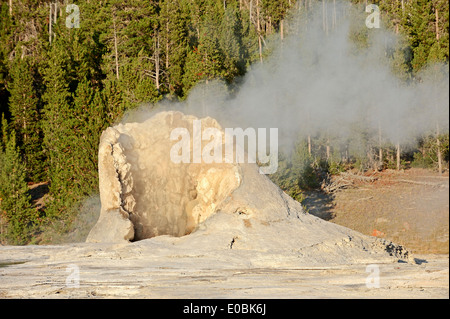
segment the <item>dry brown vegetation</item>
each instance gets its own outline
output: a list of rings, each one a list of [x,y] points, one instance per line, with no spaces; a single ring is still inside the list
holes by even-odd
[[[348,175],[335,176],[330,188],[334,192],[308,192],[304,204],[311,214],[358,231],[364,234],[388,239],[405,246],[414,253],[431,253],[448,254],[449,250],[449,178],[448,173],[441,175],[429,170],[415,168],[402,171],[388,170],[354,178]]]

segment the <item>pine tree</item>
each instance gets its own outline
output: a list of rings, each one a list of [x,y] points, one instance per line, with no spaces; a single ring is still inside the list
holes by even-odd
[[[183,94],[182,87],[182,81],[186,58],[189,47],[188,40],[188,25],[189,21],[187,7],[183,1],[179,0],[165,0],[160,3],[160,11],[159,16],[160,32],[162,43],[161,43],[163,55],[164,74],[166,90],[170,93],[180,96]]]
[[[11,69],[11,73],[12,81],[9,86],[10,97],[9,102],[9,109],[11,113],[14,128],[17,133],[17,137],[21,152],[23,156],[28,180],[38,181],[43,179],[44,175],[45,162],[42,147],[42,134],[40,126],[40,119],[38,107],[39,99],[34,84],[35,83],[33,66],[28,57],[23,59],[17,58]]]
[[[198,37],[196,42],[188,53],[186,60],[186,66],[183,81],[185,95],[196,83],[203,82],[208,82],[214,79],[223,79],[226,73],[224,65],[224,54],[220,45],[219,39],[220,35],[220,16],[224,9],[217,3],[213,3],[205,6],[205,15],[201,17],[200,22],[197,22],[196,28],[198,32]]]
[[[393,49],[393,52],[389,62],[391,64],[392,72],[400,79],[405,82],[406,82],[410,79],[412,70],[411,63],[412,57],[412,53],[410,47],[406,44],[404,40],[400,40]]]
[[[410,43],[413,49],[414,57],[412,61],[412,64],[414,71],[418,71],[428,63],[430,50],[435,40],[435,34],[433,26],[435,19],[435,14],[432,1],[424,0],[412,0],[407,6],[407,12],[408,18],[405,27],[405,31],[410,41]]]
[[[11,33],[12,31],[12,23],[11,18],[9,12],[9,7],[7,3],[3,2],[0,6],[0,113],[4,113],[8,112],[8,107],[7,102],[9,95],[9,93],[6,87],[7,85],[7,80],[9,76],[8,57],[11,49],[12,39]]]
[[[33,223],[36,222],[37,213],[31,206],[26,179],[26,170],[17,148],[15,132],[13,129],[8,136],[4,152],[0,147],[0,209],[6,218],[8,224],[6,237],[11,244],[25,244],[30,240]],[[6,123],[3,123],[2,127],[6,127]],[[3,136],[7,135],[4,129]]]
[[[126,110],[131,108],[128,102],[120,88],[119,81],[115,79],[105,79],[103,82],[103,90],[100,91],[101,99],[105,107],[105,119],[108,125],[112,125],[121,119],[123,115]]]
[[[127,2],[112,0],[104,7],[100,13],[104,20],[103,25],[106,32],[102,33],[99,38],[101,42],[106,44],[107,54],[103,63],[104,72],[108,78],[115,78],[120,81],[121,90],[132,106],[144,102],[156,102],[159,98],[162,79],[161,58],[162,54],[161,41],[158,31],[158,24],[156,12],[156,4],[143,0],[135,0]]]
[[[269,24],[267,28],[270,32],[272,28],[273,29],[279,29],[281,25],[285,15],[290,5],[290,1],[286,0],[273,0],[267,1],[262,0],[262,7],[264,12],[267,17],[267,23]]]
[[[225,10],[224,14],[221,20],[219,43],[221,50],[223,53],[223,67],[225,71],[223,75],[226,80],[230,83],[237,76],[243,75],[245,72],[245,54],[242,42],[242,26],[239,20],[240,18],[238,9],[234,5],[229,5]]]
[[[296,180],[295,185],[300,189],[305,189],[314,188],[318,186],[318,182],[317,177],[312,166],[313,162],[311,155],[309,155],[308,148],[306,141],[302,138],[297,144],[291,156],[292,165],[292,169]]]
[[[60,37],[52,43],[52,47],[47,60],[47,65],[42,71],[46,88],[45,92],[42,97],[44,102],[43,124],[44,142],[49,167],[48,174],[50,181],[50,190],[53,200],[46,210],[47,216],[56,217],[62,213],[67,205],[63,204],[65,201],[70,202],[70,196],[66,196],[68,192],[73,192],[70,188],[70,181],[72,177],[68,171],[70,156],[69,152],[70,148],[68,141],[71,135],[71,107],[72,101],[70,87],[74,83],[73,74],[72,60],[67,49],[66,38]]]
[[[443,62],[448,61],[449,55],[449,5],[448,1],[440,0],[433,0],[434,22],[434,36],[435,40],[430,49],[428,60],[430,62]]]
[[[243,58],[243,62],[246,68],[248,68],[252,62],[259,60],[258,36],[257,31],[253,24],[250,20],[250,14],[244,10],[241,10],[240,15],[240,29],[242,48]]]
[[[120,68],[121,72],[121,77],[119,82],[120,89],[127,101],[127,105],[134,107],[141,103],[156,103],[161,97],[158,91],[153,78],[152,75],[153,64],[149,60],[145,58],[145,53],[141,53],[136,59],[130,59],[127,64],[126,64]]]

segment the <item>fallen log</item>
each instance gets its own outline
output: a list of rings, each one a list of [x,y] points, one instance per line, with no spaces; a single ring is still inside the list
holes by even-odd
[[[369,176],[359,175],[353,174],[349,172],[341,172],[340,175],[347,178],[355,179],[360,181],[371,182],[375,181],[379,178],[373,176]]]
[[[341,189],[351,188],[355,188],[355,181],[368,182],[370,183],[375,181],[378,179],[377,177],[369,176],[358,175],[347,172],[342,172],[338,175],[331,179],[331,178],[326,179],[322,184],[321,187],[322,190],[328,193],[331,193]]]
[[[448,184],[438,183],[426,182],[416,181],[403,179],[399,179],[396,181],[400,182],[412,184],[422,185],[434,187],[448,187]]]

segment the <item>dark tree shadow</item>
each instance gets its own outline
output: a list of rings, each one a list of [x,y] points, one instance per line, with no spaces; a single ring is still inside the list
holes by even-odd
[[[428,263],[427,260],[418,258],[414,258],[414,262],[419,265],[421,265],[423,263]]]
[[[304,191],[305,199],[301,202],[307,209],[310,214],[320,218],[328,221],[334,218],[333,208],[334,206],[333,202],[334,198],[334,194],[330,194],[320,191]]]
[[[29,190],[28,192],[31,198],[31,202],[35,208],[36,208],[40,211],[41,211],[45,209],[45,203],[44,198],[49,192],[49,183],[47,182],[43,182],[41,183],[35,184],[29,186]]]
[[[42,197],[49,192],[49,184],[47,183],[39,183],[41,184],[32,185],[34,186],[29,189],[29,193],[31,197],[31,200],[34,201]]]

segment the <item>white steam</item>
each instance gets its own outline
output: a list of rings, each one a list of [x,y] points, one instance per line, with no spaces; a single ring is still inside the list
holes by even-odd
[[[187,100],[182,103],[160,102],[164,108],[176,108],[186,113],[202,117],[207,115],[216,118],[225,127],[279,128],[280,147],[289,147],[301,137],[322,135],[343,142],[354,135],[355,131],[362,128],[377,138],[380,131],[384,143],[412,145],[417,137],[425,133],[434,133],[438,124],[441,133],[448,131],[449,123],[448,65],[433,65],[419,75],[421,80],[407,84],[394,75],[388,58],[389,52],[401,38],[383,29],[368,29],[368,48],[356,48],[355,43],[350,40],[351,28],[360,22],[364,31],[366,13],[360,12],[355,17],[348,5],[340,4],[337,9],[337,23],[332,25],[328,16],[328,30],[324,32],[321,8],[314,14],[310,14],[306,23],[306,14],[302,12],[289,23],[289,35],[263,63],[255,62],[232,94],[224,83],[213,81],[198,85],[191,91]],[[126,121],[149,118],[148,111],[143,110],[127,117]]]

